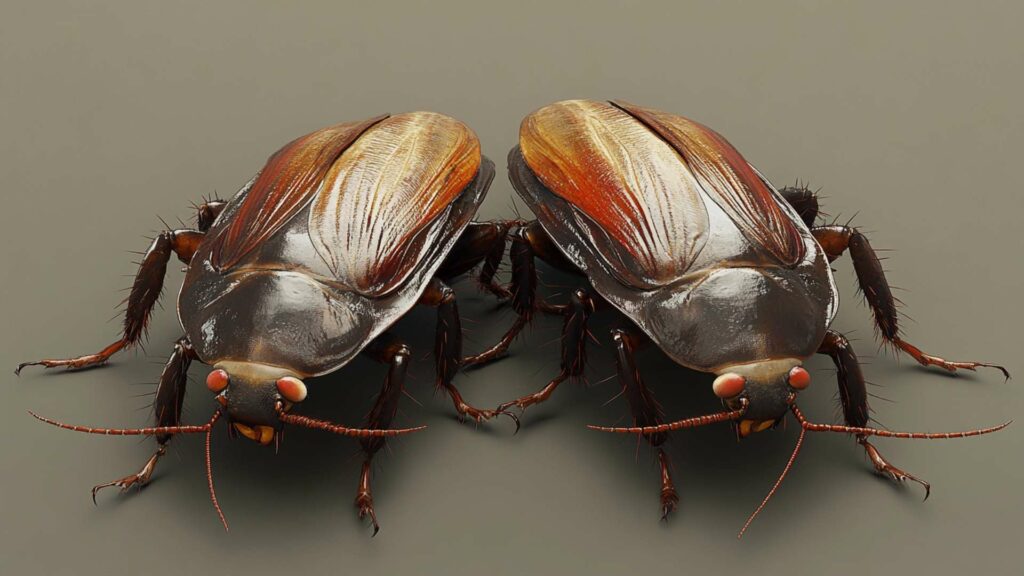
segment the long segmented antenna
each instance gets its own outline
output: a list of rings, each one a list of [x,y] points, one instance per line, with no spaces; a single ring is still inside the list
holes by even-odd
[[[801,428],[799,437],[792,453],[786,465],[773,486],[757,508],[748,518],[737,535],[737,539],[741,539],[745,532],[753,521],[766,506],[769,501],[773,496],[792,467],[802,446],[807,430],[806,428]]]
[[[93,434],[122,436],[127,435],[161,435],[205,433],[205,460],[208,484],[211,500],[216,512],[226,531],[230,530],[215,493],[212,474],[211,445],[212,428],[221,416],[222,412],[218,409],[206,424],[198,425],[171,426],[128,429],[95,428],[68,424],[43,417],[31,411],[28,414],[41,421],[59,428],[80,432]]]
[[[702,426],[715,423],[738,420],[746,412],[749,402],[746,398],[741,398],[741,405],[739,409],[685,419],[670,423],[653,426],[637,427],[607,427],[591,425],[586,426],[593,430],[608,432],[623,433],[652,434],[661,433]]]
[[[795,404],[791,404],[790,408],[799,423],[804,430],[815,432],[831,432],[853,434],[860,436],[872,436],[911,439],[952,439],[969,437],[992,433],[1003,429],[1011,424],[1012,420],[996,426],[985,428],[954,432],[938,433],[897,432],[872,428],[837,425],[821,424],[809,422]]]
[[[121,436],[126,435],[143,435],[186,434],[203,433],[207,432],[212,423],[219,417],[219,411],[209,423],[202,425],[191,425],[156,427],[128,429],[97,428],[67,424],[41,416],[31,411],[28,411],[31,416],[43,422],[63,429],[92,434]]]
[[[212,426],[220,416],[221,412],[218,410],[214,415],[207,425],[205,441],[205,460],[208,484],[211,500],[217,514],[224,527],[226,532],[230,530],[225,517],[217,499],[215,491],[212,473],[211,446]]]
[[[986,428],[944,433],[895,432],[873,428],[823,424],[809,422],[798,407],[791,400],[790,408],[801,427],[801,432],[791,457],[774,485],[756,510],[751,514],[736,537],[741,538],[752,522],[765,507],[777,490],[793,465],[802,445],[806,432],[831,432],[853,434],[860,436],[873,436],[908,439],[950,439],[970,437],[996,432],[1008,426],[1012,421],[1007,422],[1000,425]]]
[[[280,413],[279,417],[282,422],[313,429],[321,430],[349,437],[365,438],[372,437],[391,437],[424,430],[427,426],[399,429],[368,429],[350,428],[337,424],[304,416]]]

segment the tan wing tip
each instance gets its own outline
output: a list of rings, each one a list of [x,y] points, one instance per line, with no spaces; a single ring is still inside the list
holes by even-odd
[[[438,112],[422,110],[397,114],[388,119],[392,121],[409,123],[415,125],[424,125],[433,124],[438,131],[454,137],[457,142],[453,148],[464,150],[464,155],[473,163],[473,172],[479,169],[482,154],[480,142],[476,133],[468,124],[454,117]]]

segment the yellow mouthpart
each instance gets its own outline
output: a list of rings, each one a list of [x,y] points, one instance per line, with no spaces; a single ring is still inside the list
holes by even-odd
[[[759,421],[746,419],[748,420],[741,420],[738,427],[740,437],[743,438],[755,432],[761,432],[773,426],[776,421],[775,419]]]
[[[252,427],[237,422],[233,422],[233,427],[242,435],[262,445],[267,445],[273,440],[275,432],[273,428],[268,426],[258,426]]]

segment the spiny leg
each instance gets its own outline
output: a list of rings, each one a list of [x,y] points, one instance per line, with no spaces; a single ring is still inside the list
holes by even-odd
[[[513,309],[518,316],[516,321],[494,346],[476,355],[463,358],[463,366],[473,366],[482,364],[504,356],[514,340],[531,320],[536,310],[549,314],[562,315],[566,306],[549,305],[537,296],[537,278],[535,258],[540,257],[557,268],[572,272],[579,273],[561,254],[536,220],[520,226],[511,233],[512,243],[509,252],[512,267],[511,296]]]
[[[173,351],[162,371],[156,393],[154,407],[155,427],[176,426],[180,424],[182,405],[187,384],[187,372],[192,361],[196,356],[192,347],[187,338],[183,336],[175,343]],[[113,481],[95,486],[92,490],[92,497],[95,504],[97,492],[104,488],[114,486],[119,487],[122,493],[133,487],[140,489],[149,483],[158,460],[165,455],[168,443],[173,435],[164,434],[155,436],[158,444],[157,449],[138,472]]]
[[[470,271],[477,266],[482,265],[477,281],[482,288],[502,299],[511,297],[511,291],[497,283],[495,277],[504,253],[509,232],[515,226],[523,224],[519,221],[505,220],[492,222],[475,222],[470,224],[462,234],[436,275],[440,279],[447,283],[457,277]],[[478,354],[463,357],[460,362],[460,367],[480,366],[504,357],[512,342],[525,325],[525,321],[518,317],[514,324],[498,342]]]
[[[506,355],[509,348],[516,338],[530,321],[536,304],[536,273],[533,253],[525,234],[524,228],[520,227],[512,233],[512,242],[509,252],[512,267],[511,296],[513,309],[517,315],[517,319],[496,344],[489,349],[475,355],[464,358],[464,366],[476,366]]]
[[[644,385],[635,361],[635,352],[645,339],[641,334],[623,329],[615,329],[611,332],[616,351],[617,376],[632,411],[635,427],[657,426],[664,423],[660,408],[649,389]],[[667,519],[669,514],[676,510],[679,498],[671,477],[669,457],[662,447],[668,436],[663,433],[643,435],[650,445],[657,449],[661,475],[661,486],[660,497],[663,520]]]
[[[40,365],[47,368],[62,367],[71,370],[85,369],[103,364],[115,353],[136,344],[143,338],[152,310],[158,299],[162,290],[166,268],[172,252],[184,263],[188,264],[204,236],[203,231],[182,229],[162,232],[153,241],[143,257],[128,297],[122,337],[96,353],[68,359],[47,359],[19,364],[14,373],[19,374],[24,367],[32,365]]]
[[[812,232],[830,259],[835,261],[846,249],[850,251],[859,285],[873,314],[876,326],[885,341],[911,356],[923,366],[937,366],[952,372],[960,369],[975,370],[979,367],[990,367],[1001,371],[1008,380],[1010,375],[1006,368],[994,364],[972,361],[965,362],[948,360],[928,354],[901,338],[896,303],[877,255],[864,235],[855,228],[845,226],[834,225],[814,228]]]
[[[372,429],[385,429],[390,427],[398,408],[398,403],[401,396],[411,353],[407,346],[388,334],[384,334],[369,345],[365,352],[377,361],[391,365],[384,384],[368,416],[365,428]],[[371,485],[372,457],[385,445],[385,438],[381,437],[360,438],[361,447],[365,455],[355,501],[360,519],[369,517],[373,525],[375,536],[380,529],[374,509]]]
[[[521,225],[521,221],[511,220],[502,220],[489,222],[472,222],[467,226],[446,258],[437,275],[445,281],[449,281],[472,270],[479,265],[481,269],[477,278],[480,287],[501,299],[509,298],[511,294],[507,288],[498,284],[495,278],[505,251],[509,231],[515,226]]]
[[[455,293],[449,286],[439,279],[433,278],[418,303],[437,308],[437,320],[435,332],[435,347],[434,351],[437,385],[448,393],[460,418],[468,417],[480,423],[493,417],[501,411],[480,410],[466,403],[458,389],[454,386],[453,381],[462,364],[462,344],[463,336]]]
[[[561,343],[561,371],[546,386],[536,392],[500,405],[497,410],[500,412],[512,407],[517,407],[523,410],[530,406],[546,401],[559,385],[571,377],[581,377],[584,373],[586,354],[586,341],[589,336],[587,328],[588,319],[595,307],[595,301],[586,290],[578,289],[574,293],[569,303],[560,309],[564,319]]]
[[[869,409],[865,381],[857,358],[847,339],[840,333],[830,330],[826,334],[818,352],[831,357],[837,369],[837,377],[844,418],[847,425],[859,427],[867,427],[869,418]],[[865,450],[877,473],[899,482],[910,480],[920,484],[926,489],[925,500],[931,492],[929,483],[890,464],[865,436],[857,436],[856,440]]]

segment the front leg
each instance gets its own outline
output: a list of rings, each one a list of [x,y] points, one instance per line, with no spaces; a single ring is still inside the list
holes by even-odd
[[[155,427],[179,426],[181,419],[181,412],[187,381],[187,372],[192,361],[196,356],[192,347],[187,338],[183,336],[175,343],[173,352],[164,367],[158,384],[154,406]],[[169,434],[156,435],[158,445],[157,449],[139,471],[114,481],[95,486],[92,490],[92,497],[95,504],[97,493],[104,488],[114,486],[119,487],[122,493],[127,492],[132,487],[140,489],[149,483],[158,460],[166,454],[167,444],[173,436]]]
[[[378,337],[364,352],[376,361],[389,364],[389,372],[375,403],[368,416],[365,428],[372,429],[389,429],[393,419],[397,412],[398,403],[402,393],[411,354],[408,346],[387,334]],[[355,501],[360,519],[369,518],[372,523],[375,536],[380,529],[374,509],[371,484],[372,458],[385,444],[385,437],[362,437],[360,442],[365,458],[363,463]]]
[[[1000,370],[1008,380],[1010,376],[1006,368],[995,364],[972,361],[951,361],[925,353],[917,347],[901,338],[896,303],[880,262],[866,237],[854,227],[832,225],[815,228],[811,231],[828,256],[830,261],[834,260],[849,248],[859,285],[872,312],[878,330],[884,340],[898,349],[911,356],[923,366],[937,366],[952,372],[962,369],[974,371],[979,367],[988,367]]]
[[[858,427],[867,427],[869,418],[869,409],[865,381],[857,358],[847,339],[839,333],[829,329],[818,351],[831,357],[837,369],[837,376],[842,407],[846,425]],[[929,483],[890,464],[881,454],[875,446],[869,442],[865,436],[860,435],[855,439],[865,450],[877,473],[898,482],[909,480],[919,483],[926,489],[925,500],[930,493]]]
[[[629,402],[634,421],[634,426],[639,427],[659,426],[664,423],[660,408],[653,395],[642,381],[635,359],[635,353],[640,343],[646,341],[646,337],[637,331],[616,329],[611,332],[616,351],[617,376],[624,394]],[[643,436],[651,446],[657,448],[661,475],[661,487],[660,496],[663,521],[667,519],[670,513],[676,510],[679,498],[671,475],[669,457],[661,446],[667,438],[666,433],[656,433]]]
[[[466,403],[453,381],[463,363],[462,348],[463,335],[455,292],[441,280],[434,278],[430,283],[418,303],[437,308],[437,321],[435,331],[435,346],[434,350],[437,387],[446,391],[451,398],[460,419],[468,417],[479,423],[492,418],[502,411],[480,410]]]
[[[47,359],[19,364],[15,371],[18,375],[25,366],[40,365],[46,368],[61,367],[71,370],[85,369],[103,364],[114,354],[122,349],[130,347],[142,340],[148,324],[152,310],[158,299],[162,290],[167,265],[171,254],[175,253],[182,262],[189,263],[205,234],[197,230],[183,229],[163,232],[155,238],[147,251],[144,255],[127,299],[127,304],[121,338],[110,344],[97,353],[66,359]]]

